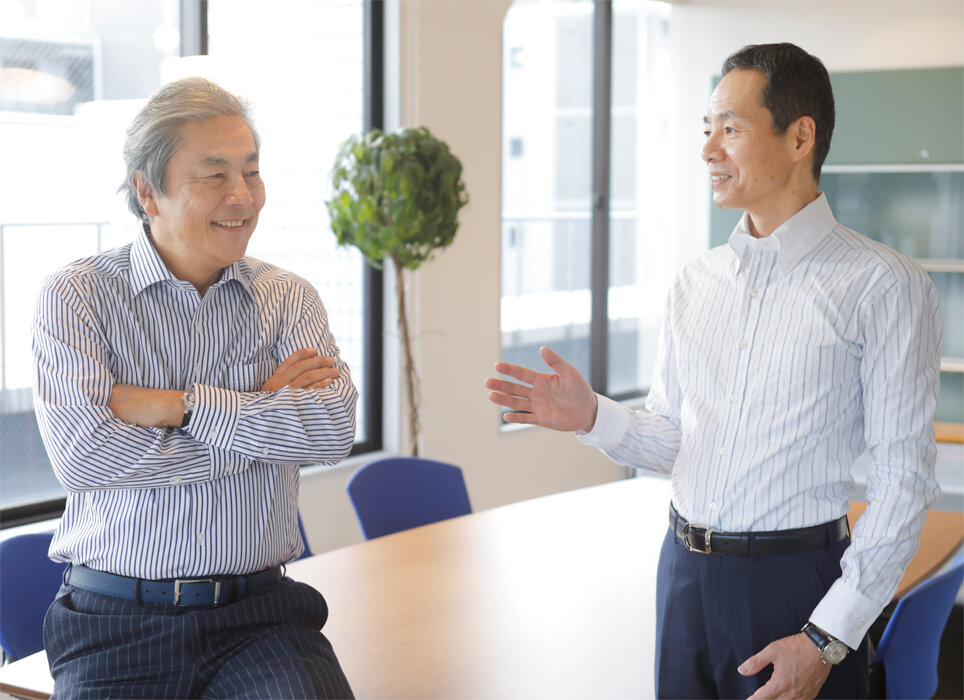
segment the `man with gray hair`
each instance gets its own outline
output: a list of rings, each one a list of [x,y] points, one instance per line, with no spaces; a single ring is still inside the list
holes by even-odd
[[[44,622],[44,641],[58,697],[351,697],[351,690],[322,628],[328,615],[324,598],[312,588],[285,577],[281,566],[302,553],[297,506],[300,466],[307,463],[335,464],[347,455],[354,442],[356,391],[329,328],[326,311],[315,289],[302,278],[244,254],[266,197],[258,166],[261,143],[244,102],[207,80],[191,78],[166,85],[150,99],[129,128],[125,148],[127,178],[121,189],[142,225],[133,243],[71,264],[46,279],[39,296],[33,330],[36,412],[45,444],[57,477],[68,493],[65,511],[51,545],[50,558],[69,564],[63,585]]]

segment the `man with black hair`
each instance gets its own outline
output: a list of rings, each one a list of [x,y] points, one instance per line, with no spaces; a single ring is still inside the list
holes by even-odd
[[[936,289],[922,269],[906,257],[837,223],[817,184],[834,128],[834,103],[828,73],[820,60],[792,44],[748,46],[728,58],[705,115],[703,158],[708,167],[715,205],[746,211],[726,245],[715,248],[681,271],[670,291],[647,411],[631,411],[595,393],[577,371],[549,348],[540,350],[550,375],[499,362],[495,370],[517,381],[489,378],[490,400],[509,409],[505,420],[571,431],[621,464],[672,475],[673,497],[657,575],[656,694],[669,698],[852,698],[867,695],[867,630],[893,594],[918,544],[926,508],[940,495],[934,472],[936,453],[933,420],[937,400],[941,328]],[[854,489],[851,466],[866,448],[872,458],[867,477],[868,508],[850,537],[846,516]]]

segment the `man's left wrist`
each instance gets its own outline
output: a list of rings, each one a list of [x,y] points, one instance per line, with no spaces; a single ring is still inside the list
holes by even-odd
[[[196,404],[196,395],[193,387],[180,396],[183,409],[183,413],[180,425],[181,428],[186,428],[191,420]]]
[[[800,631],[811,640],[817,648],[821,660],[824,664],[833,666],[842,662],[850,651],[846,644],[823,630],[819,627],[808,621]]]

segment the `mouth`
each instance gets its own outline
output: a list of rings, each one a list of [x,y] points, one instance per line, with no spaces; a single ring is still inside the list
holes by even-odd
[[[731,178],[731,175],[721,174],[711,174],[711,185],[715,187],[725,182]]]
[[[212,222],[215,226],[226,229],[236,229],[241,227],[245,225],[248,220],[244,219],[238,219],[236,220],[232,220],[216,221]]]

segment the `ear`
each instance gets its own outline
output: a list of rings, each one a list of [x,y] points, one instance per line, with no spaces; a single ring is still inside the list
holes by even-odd
[[[790,144],[793,149],[793,159],[796,161],[807,158],[813,151],[815,146],[816,132],[816,127],[815,122],[811,116],[802,116],[793,123],[788,130],[788,135],[791,141]]]
[[[143,171],[138,170],[133,173],[132,178],[133,183],[139,202],[149,217],[155,217],[159,214],[153,190],[148,183],[145,175]]]

